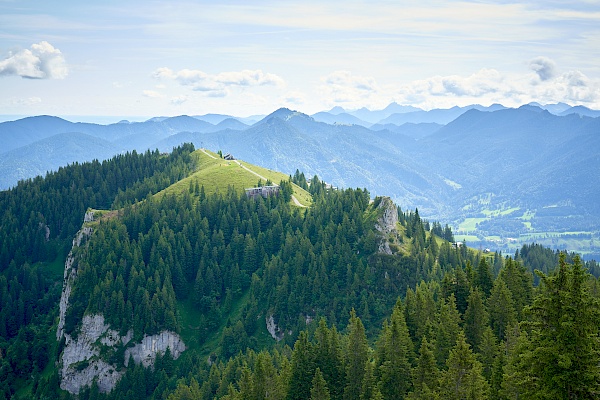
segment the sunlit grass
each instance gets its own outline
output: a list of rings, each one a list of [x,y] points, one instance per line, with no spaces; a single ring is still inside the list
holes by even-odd
[[[247,188],[256,187],[260,179],[264,185],[267,181],[260,177],[269,179],[275,184],[279,184],[280,181],[289,179],[289,176],[283,173],[264,168],[239,160],[235,161],[225,160],[218,155],[207,150],[197,150],[191,155],[196,159],[197,170],[189,176],[170,186],[157,194],[157,196],[174,193],[178,194],[195,187],[196,183],[201,187],[203,186],[206,194],[212,194],[217,192],[226,193],[229,187],[233,187],[235,191],[242,192]],[[296,185],[293,185],[294,195],[302,205],[309,206],[312,202],[312,197],[308,192]]]
[[[474,235],[465,235],[455,234],[454,237],[456,242],[460,242],[465,241],[467,242],[467,244],[471,242],[477,242],[481,240],[476,236]]]
[[[514,208],[505,209],[505,210],[501,209],[493,210],[486,209],[481,211],[482,214],[486,215],[486,217],[492,217],[503,216],[508,215],[521,209],[518,207],[512,207]]]
[[[465,220],[460,223],[457,231],[460,232],[471,232],[476,230],[476,225],[481,222],[486,220],[486,218],[465,218]]]

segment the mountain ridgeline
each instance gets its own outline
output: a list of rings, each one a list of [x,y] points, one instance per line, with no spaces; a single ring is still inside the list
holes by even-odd
[[[2,216],[2,257],[0,261],[0,394],[7,398],[106,399],[185,398],[264,399],[332,399],[505,398],[540,396],[562,398],[574,393],[577,398],[593,398],[600,381],[598,347],[598,265],[594,262],[583,263],[577,255],[556,252],[537,245],[525,246],[511,258],[472,249],[455,240],[450,227],[422,219],[418,210],[404,211],[386,197],[372,198],[367,189],[334,189],[315,175],[309,180],[298,170],[292,177],[237,160],[225,160],[217,154],[186,144],[167,154],[152,152],[123,154],[106,161],[74,164],[0,193]],[[272,182],[279,185],[279,195],[251,197],[243,189]]]
[[[32,178],[70,163],[106,159],[115,154],[135,150],[139,152],[157,148],[164,153],[185,142],[213,150],[224,149],[247,161],[289,174],[299,169],[311,176],[316,175],[337,187],[368,187],[372,194],[389,196],[404,209],[418,208],[424,216],[452,225],[456,233],[474,245],[512,253],[524,243],[541,242],[556,249],[574,249],[591,258],[600,252],[599,230],[600,212],[596,199],[600,196],[599,187],[590,183],[600,179],[600,167],[597,156],[600,145],[600,118],[593,110],[561,104],[545,106],[545,110],[534,104],[512,109],[499,105],[456,107],[450,109],[425,111],[393,104],[381,111],[335,109],[310,116],[283,108],[249,125],[226,116],[154,118],[145,122],[102,125],[73,123],[54,117],[34,117],[0,124],[0,136],[5,142],[0,159],[0,188],[12,187],[20,179]]]

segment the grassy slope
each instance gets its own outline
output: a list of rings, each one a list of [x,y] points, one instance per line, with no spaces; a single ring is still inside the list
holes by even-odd
[[[198,168],[194,173],[160,192],[158,194],[169,193],[179,193],[184,190],[188,190],[191,184],[195,185],[196,181],[200,186],[204,186],[205,192],[210,194],[218,191],[222,193],[226,192],[229,185],[240,191],[245,190],[247,188],[256,187],[259,180],[259,175],[268,179],[277,184],[282,180],[286,180],[290,177],[283,173],[270,170],[240,160],[232,161],[228,161],[220,158],[218,155],[207,150],[200,149],[191,154],[196,160]],[[294,195],[302,205],[309,206],[312,202],[311,194],[296,185],[293,185]]]

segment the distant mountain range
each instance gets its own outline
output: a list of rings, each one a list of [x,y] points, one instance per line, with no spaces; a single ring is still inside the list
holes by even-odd
[[[19,180],[35,176],[76,161],[103,159],[128,150],[142,151],[157,148],[164,152],[184,142],[193,142],[195,146],[228,152],[246,161],[291,174],[298,168],[310,177],[315,174],[337,187],[366,187],[375,195],[390,195],[403,208],[419,207],[421,215],[457,224],[470,218],[482,222],[478,229],[489,235],[515,235],[532,231],[597,231],[600,222],[600,136],[600,112],[583,107],[558,104],[541,107],[533,103],[514,110],[500,105],[459,107],[426,111],[393,103],[384,110],[370,111],[366,109],[347,111],[339,107],[311,116],[287,109],[280,109],[249,126],[232,116],[212,114],[198,116],[160,117],[141,122],[102,125],[70,122],[56,117],[42,116],[0,123],[0,188],[7,189]],[[498,225],[482,220],[496,214]]]
[[[428,111],[410,106],[404,106],[392,103],[384,109],[373,111],[363,108],[353,111],[347,111],[338,106],[328,111],[324,111],[311,115],[316,121],[331,124],[353,124],[368,127],[394,125],[399,126],[406,123],[428,123],[447,124],[470,109],[476,109],[482,111],[495,111],[506,108],[499,104],[493,104],[487,107],[479,105],[473,105],[462,107],[453,107],[449,109],[433,109]],[[528,105],[544,109],[556,115],[578,114],[583,116],[600,117],[600,111],[592,110],[583,106],[572,107],[564,103],[542,105],[538,103],[532,103]]]

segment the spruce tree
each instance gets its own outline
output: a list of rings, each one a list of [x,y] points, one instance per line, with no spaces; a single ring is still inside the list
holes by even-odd
[[[459,332],[461,332],[460,323],[460,316],[457,310],[454,296],[453,294],[448,298],[448,302],[441,300],[440,308],[438,312],[437,324],[435,334],[435,355],[439,367],[443,367],[450,351],[454,346]]]
[[[441,397],[445,399],[455,400],[461,400],[465,399],[474,400],[488,399],[489,390],[489,386],[482,374],[482,367],[480,362],[476,360],[475,356],[469,346],[463,333],[460,332],[457,339],[456,344],[451,351],[446,363],[448,369],[442,373],[441,384]]]
[[[438,389],[438,383],[439,373],[433,351],[433,347],[424,336],[419,351],[419,356],[416,363],[416,367],[412,371],[412,378],[413,392],[408,397],[412,399],[423,398],[431,398],[432,393]]]
[[[464,331],[468,342],[472,347],[475,352],[478,352],[483,338],[483,333],[488,324],[489,317],[483,301],[483,297],[481,291],[476,287],[469,296],[468,301],[468,305],[464,315]]]
[[[381,393],[385,399],[396,399],[403,398],[410,386],[410,374],[411,366],[410,361],[413,357],[413,345],[410,338],[406,324],[402,304],[399,299],[394,308],[390,322],[384,325],[378,345],[377,354],[378,374]]]
[[[507,257],[505,264],[500,270],[499,275],[506,284],[512,295],[516,312],[519,319],[522,319],[522,315],[523,308],[531,303],[533,295],[533,278],[531,273],[526,270],[526,268],[517,261]]]
[[[348,327],[348,342],[346,350],[346,384],[343,396],[344,400],[359,400],[365,372],[365,366],[368,360],[368,346],[364,327],[360,319],[357,317],[354,309],[352,309]]]
[[[377,380],[374,374],[374,366],[372,362],[366,362],[365,372],[361,389],[360,400],[370,400],[373,396],[374,391],[377,387]]]
[[[524,398],[526,392],[531,390],[532,383],[527,372],[530,368],[531,357],[525,357],[531,346],[526,332],[522,332],[518,324],[516,324],[508,328],[505,344],[503,345],[494,365],[492,380],[492,394],[497,395],[497,398],[515,399]]]
[[[277,372],[273,364],[272,358],[270,354],[264,351],[259,353],[256,360],[252,377],[252,398],[257,399],[281,399],[284,395],[283,391],[278,379]]]
[[[315,348],[315,363],[322,372],[322,374],[330,389],[330,396],[335,399],[340,398],[343,393],[344,381],[344,373],[342,355],[337,331],[335,328],[329,329],[324,318],[319,321],[319,325],[315,333],[315,337],[317,341]]]
[[[470,294],[470,289],[468,280],[465,272],[462,267],[458,266],[455,270],[455,276],[456,282],[454,292],[456,304],[457,309],[461,315],[466,311],[467,305],[467,301]]]
[[[481,342],[477,351],[478,353],[478,358],[481,362],[483,367],[483,375],[490,383],[492,378],[493,370],[494,363],[499,351],[498,346],[497,340],[493,332],[489,326],[486,326],[483,332]]]
[[[296,341],[292,355],[291,368],[291,374],[288,387],[287,400],[304,400],[310,397],[310,393],[314,372],[313,351],[313,347],[309,341],[306,331],[300,332],[298,340]]]
[[[330,400],[330,395],[328,387],[326,382],[320,369],[317,367],[314,377],[312,381],[312,387],[310,391],[311,397],[310,395],[310,400]]]
[[[491,267],[488,263],[486,257],[482,257],[480,261],[475,275],[476,279],[475,283],[482,291],[486,297],[489,296],[491,290],[493,285],[493,281],[494,281],[492,272]]]
[[[520,372],[529,376],[530,385],[527,394],[534,398],[589,399],[600,397],[600,345],[598,319],[600,315],[598,300],[590,295],[588,287],[589,274],[584,268],[579,256],[575,256],[572,265],[566,263],[566,254],[561,252],[557,271],[549,276],[536,271],[541,280],[541,287],[530,308],[531,322],[527,325],[530,329],[530,342],[529,351],[525,353],[525,358],[530,360]]]
[[[516,314],[514,308],[514,304],[511,293],[500,276],[495,281],[489,298],[488,299],[488,306],[490,317],[490,324],[494,333],[500,340],[504,340],[507,327],[515,323],[516,321]]]

